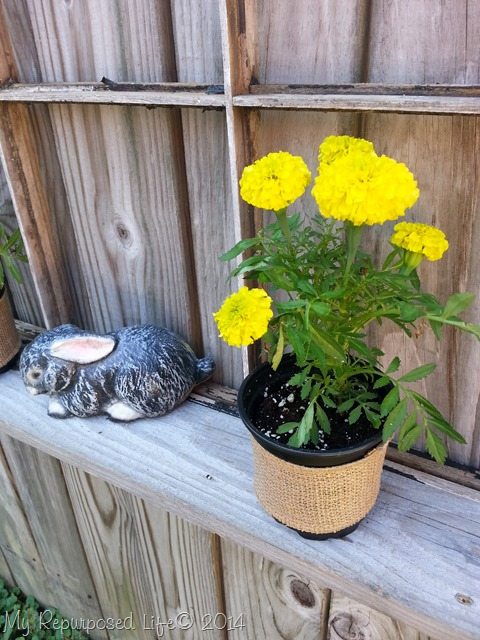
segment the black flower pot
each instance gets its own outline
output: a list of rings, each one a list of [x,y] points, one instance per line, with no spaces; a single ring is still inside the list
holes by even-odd
[[[298,370],[292,357],[286,356],[276,372],[267,364],[261,365],[245,378],[239,390],[237,402],[240,416],[253,438],[255,463],[255,488],[259,501],[275,519],[292,528],[305,538],[320,539],[346,536],[354,530],[372,507],[378,494],[380,477],[386,446],[382,444],[381,432],[357,444],[340,449],[318,450],[298,449],[269,438],[253,424],[252,417],[263,399],[266,387],[270,391],[277,389],[294,375]],[[343,506],[339,504],[333,506],[334,516],[326,515],[326,522],[321,522],[323,508],[330,509],[332,491],[343,497],[341,487],[345,487],[345,500],[349,502],[353,499],[359,501],[359,509],[345,507],[351,512],[352,522],[340,515]],[[305,505],[307,494],[311,495],[313,501],[310,509],[316,522],[309,523],[308,517],[292,513],[292,517],[282,512],[284,504],[290,504],[290,511],[295,511],[295,499]],[[356,482],[355,496],[351,495],[352,482],[347,477],[351,471]],[[360,495],[363,489],[367,490],[367,496]],[[313,504],[318,496],[319,504]],[[332,528],[327,528],[330,521]]]

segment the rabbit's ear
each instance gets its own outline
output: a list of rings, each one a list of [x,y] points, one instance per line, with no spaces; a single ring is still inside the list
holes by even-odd
[[[51,355],[57,358],[67,361],[80,364],[89,364],[101,360],[110,354],[115,347],[115,340],[111,337],[106,336],[84,335],[79,335],[54,341],[49,350]]]

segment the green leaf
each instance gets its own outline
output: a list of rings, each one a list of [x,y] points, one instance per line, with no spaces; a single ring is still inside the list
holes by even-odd
[[[277,346],[274,356],[273,356],[271,365],[273,370],[276,371],[281,361],[283,355],[284,347],[284,337],[282,325],[280,323],[279,330],[279,335],[278,339]]]
[[[267,268],[270,266],[269,261],[265,259],[261,256],[253,256],[243,261],[237,268],[235,268],[230,275],[235,277],[243,274],[252,272],[256,270],[261,269]]]
[[[429,429],[427,429],[426,443],[426,447],[429,454],[440,464],[444,464],[447,457],[447,450],[444,444],[439,437],[435,434]]]
[[[220,260],[225,261],[229,261],[236,257],[248,249],[259,244],[261,242],[259,238],[248,238],[240,241],[232,248],[224,254],[220,256]]]
[[[431,328],[437,340],[441,340],[442,338],[442,332],[443,326],[440,322],[430,319],[429,322]]]
[[[398,381],[405,382],[414,382],[422,379],[426,377],[431,374],[435,370],[437,365],[433,363],[429,363],[418,367],[412,370],[398,379]]]
[[[339,289],[322,293],[321,296],[324,299],[335,299],[342,298],[347,290],[344,288],[340,288],[342,289]]]
[[[328,407],[333,409],[337,409],[337,405],[336,404],[330,397],[326,395],[322,395],[322,401],[324,405]]]
[[[297,327],[294,327],[289,324],[286,324],[285,329],[287,337],[287,341],[292,347],[294,352],[297,356],[300,361],[302,361],[305,359],[306,349],[308,342],[308,337],[303,334]]]
[[[315,343],[324,351],[326,355],[333,359],[335,361],[343,361],[345,356],[344,352],[335,341],[331,338],[329,334],[318,328],[315,329],[311,326],[310,332]]]
[[[376,429],[380,428],[381,424],[381,421],[379,416],[368,408],[369,407],[364,407],[365,414],[367,418],[370,422]]]
[[[413,391],[409,391],[415,400],[420,406],[424,408],[427,413],[431,416],[439,420],[444,420],[443,416],[437,408],[429,401],[425,397],[418,393]]]
[[[324,302],[318,301],[316,301],[312,303],[310,308],[318,315],[320,316],[324,316],[329,314],[331,310],[331,306],[328,304]]]
[[[358,406],[350,412],[348,419],[349,424],[351,425],[356,423],[359,419],[361,415],[362,407]]]
[[[304,382],[308,373],[306,369],[303,369],[303,370],[295,374],[289,379],[288,384],[292,386],[299,386],[303,385]]]
[[[413,322],[424,314],[421,311],[415,306],[409,303],[400,303],[399,305],[400,315],[400,319],[405,322]]]
[[[450,296],[447,302],[443,311],[442,316],[445,319],[449,318],[452,316],[456,316],[470,306],[474,300],[476,296],[472,293],[467,292],[463,293],[456,293]]]
[[[416,411],[409,414],[403,423],[400,429],[399,434],[399,439],[407,435],[410,430],[415,427],[417,415]]]
[[[399,358],[398,357],[394,357],[392,361],[390,363],[385,372],[387,374],[393,373],[397,371],[399,369],[401,362]]]
[[[462,444],[466,444],[466,440],[464,438],[459,432],[455,430],[453,426],[444,419],[440,420],[434,417],[430,417],[429,422],[434,428],[444,433],[453,440]]]
[[[299,280],[296,285],[298,290],[311,295],[316,296],[317,292],[313,286],[306,280]]]
[[[289,445],[298,448],[304,444],[308,442],[310,434],[311,429],[313,424],[314,413],[313,402],[308,407],[296,431],[290,438],[288,442]]]
[[[283,434],[297,428],[300,424],[297,422],[286,422],[288,423],[284,423],[277,428],[276,433],[279,434]]]
[[[382,437],[384,442],[388,440],[401,425],[404,422],[408,407],[408,402],[407,398],[405,398],[399,402],[389,414],[385,421],[382,433]]]
[[[295,288],[293,283],[286,275],[281,269],[273,268],[269,268],[268,272],[268,276],[261,274],[264,276],[263,281],[266,283],[271,283],[274,287],[288,291],[290,291]]]
[[[380,407],[381,416],[387,416],[398,403],[399,401],[399,391],[396,386],[390,390],[383,400]]]
[[[315,417],[324,433],[330,434],[331,428],[330,422],[327,415],[317,401],[315,404]]]
[[[343,413],[350,410],[353,406],[355,402],[355,398],[349,398],[340,404],[337,408],[338,413]]]
[[[310,393],[312,385],[312,379],[310,378],[306,380],[301,389],[301,399],[304,400],[310,395]]]
[[[281,313],[294,310],[305,307],[307,303],[305,300],[298,299],[296,300],[291,300],[284,302],[277,302],[275,303],[278,310]]]
[[[391,383],[391,382],[390,378],[386,376],[381,376],[383,377],[378,378],[374,384],[372,389],[379,389],[384,387]]]
[[[403,436],[399,438],[398,447],[399,451],[404,452],[410,450],[414,443],[418,440],[422,433],[422,426],[416,425],[411,429]]]

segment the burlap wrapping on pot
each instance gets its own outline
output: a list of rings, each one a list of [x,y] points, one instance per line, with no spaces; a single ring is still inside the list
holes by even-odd
[[[282,523],[301,531],[316,534],[334,533],[356,524],[370,511],[378,497],[381,475],[387,444],[381,444],[360,460],[334,467],[317,468],[300,466],[283,460],[268,452],[252,438],[255,467],[255,490],[258,499],[267,512]]]
[[[6,365],[16,354],[20,347],[20,337],[16,329],[7,293],[5,292],[0,298],[0,368]]]

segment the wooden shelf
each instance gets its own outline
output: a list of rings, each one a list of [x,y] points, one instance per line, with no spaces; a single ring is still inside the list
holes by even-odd
[[[128,425],[114,424],[103,418],[55,420],[46,415],[48,400],[45,396],[28,397],[17,372],[9,372],[0,376],[0,395],[2,399],[0,431],[130,492],[209,530],[240,544],[331,588],[345,592],[359,601],[415,626],[425,633],[442,639],[477,638],[480,625],[480,573],[478,569],[478,555],[480,520],[480,496],[478,492],[388,461],[383,475],[381,496],[374,509],[357,531],[346,539],[317,542],[304,540],[269,517],[257,503],[252,487],[252,456],[247,432],[229,407],[230,395],[226,391],[223,411],[213,410],[219,403],[197,395],[167,416],[154,420],[144,420]]]

